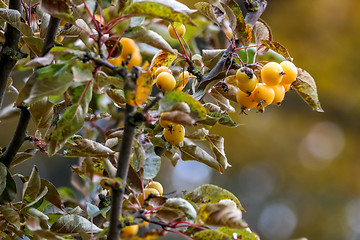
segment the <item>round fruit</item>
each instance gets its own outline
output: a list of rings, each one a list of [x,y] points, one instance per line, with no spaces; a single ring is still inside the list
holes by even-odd
[[[160,196],[160,193],[154,188],[147,188],[143,190],[145,195],[141,194],[138,197],[139,203],[140,201],[141,206],[143,206],[145,201],[150,195],[151,194],[158,196]]]
[[[298,74],[298,71],[296,65],[289,61],[284,61],[280,63],[280,64],[285,74],[282,79],[281,84],[285,85],[286,84],[290,84],[294,82],[295,81]]]
[[[163,195],[163,188],[161,184],[162,183],[160,183],[156,181],[152,181],[154,182],[150,182],[146,187],[147,188],[152,188],[156,189],[159,193],[161,195]]]
[[[255,101],[258,103],[258,108],[263,108],[273,102],[275,97],[275,92],[273,88],[272,87],[265,84],[261,84],[259,83],[253,93]]]
[[[175,27],[176,31],[179,36],[180,37],[184,36],[184,35],[186,31],[186,29],[184,25],[182,24],[180,25]],[[172,38],[177,39],[177,36],[174,29],[172,25],[170,24],[168,27],[169,34]]]
[[[162,67],[157,68],[155,72],[155,78],[157,78],[160,73],[165,72],[171,73],[171,71],[168,67],[164,66],[160,66]]]
[[[170,122],[172,121],[165,120],[163,119],[164,117],[167,113],[168,112],[164,112],[163,114],[162,112],[159,122],[161,127],[165,128],[169,128],[170,126],[174,124],[175,123]]]
[[[284,72],[280,64],[279,64],[275,62],[270,62],[265,65],[264,66],[261,71],[261,78],[265,84],[270,85],[276,85],[280,83],[284,74]]]
[[[183,141],[185,134],[185,127],[180,124],[175,124],[168,128],[164,128],[163,133],[166,141],[173,145],[177,146],[178,145]]]
[[[139,49],[134,40],[129,38],[123,37],[120,40],[121,46],[122,44],[122,49],[121,56],[126,59],[128,56],[136,52],[139,52]]]
[[[255,74],[254,74],[253,70],[247,67],[243,67],[239,69],[238,69],[236,74],[237,84],[238,88],[242,91],[249,94],[255,89],[257,83],[257,79]]]
[[[190,73],[187,71],[185,71],[181,73],[180,74],[178,78],[178,84],[176,88],[176,91],[182,91],[183,89],[186,85],[187,84],[190,77]]]
[[[176,81],[172,74],[171,74],[167,72],[163,72],[159,74],[156,80],[156,84],[159,89],[164,92],[173,90],[174,89],[176,85]]]
[[[127,67],[129,70],[132,69],[133,66],[140,66],[142,61],[142,57],[140,51],[135,51],[135,52],[131,54],[131,57],[127,66]],[[126,61],[126,58],[125,59]]]
[[[285,90],[285,92],[289,91],[291,87],[291,84],[283,84],[283,86]]]
[[[258,102],[256,102],[254,98],[254,94],[252,94],[250,95],[244,92],[239,89],[237,91],[236,97],[237,101],[241,106],[243,110],[253,108],[257,106]]]
[[[137,225],[130,225],[132,226],[127,226],[121,229],[121,236],[124,237],[124,238],[133,236],[137,234],[139,229],[139,226]]]
[[[271,87],[273,88],[273,89],[275,93],[275,96],[273,101],[272,104],[278,104],[276,105],[280,104],[283,100],[285,95],[285,89],[283,85],[279,84]]]

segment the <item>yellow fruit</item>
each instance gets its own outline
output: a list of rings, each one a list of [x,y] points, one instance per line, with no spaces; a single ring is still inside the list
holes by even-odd
[[[186,30],[185,26],[182,24],[179,26],[175,26],[177,27],[173,26],[176,28],[176,31],[179,36],[180,37],[184,36],[184,35],[186,31]],[[177,39],[177,37],[174,29],[171,24],[168,27],[169,34],[172,38]]]
[[[273,88],[273,89],[275,93],[275,96],[273,101],[272,104],[279,104],[283,101],[285,94],[285,89],[283,85],[279,84],[271,87]]]
[[[282,79],[281,84],[285,85],[286,84],[290,84],[294,82],[295,81],[298,74],[297,67],[292,62],[288,61],[284,61],[280,63],[280,64],[285,74]]]
[[[185,71],[181,73],[180,74],[178,78],[178,85],[177,83],[176,91],[182,91],[188,82],[188,81],[190,77],[190,73],[187,71]]]
[[[185,127],[180,124],[175,124],[168,128],[164,128],[163,133],[166,141],[175,146],[179,145],[183,140],[185,135]]]
[[[163,195],[163,188],[161,184],[162,183],[160,183],[156,181],[152,181],[154,182],[150,182],[146,187],[147,188],[152,188],[156,189],[159,193],[161,195]]]
[[[161,72],[156,79],[156,84],[159,89],[164,92],[173,90],[174,89],[176,85],[176,81],[172,74],[171,74],[167,72]]]
[[[125,59],[130,55],[136,52],[139,52],[139,49],[134,40],[129,38],[123,37],[120,40],[121,46],[122,44],[122,49],[121,56]]]
[[[141,206],[143,206],[145,201],[150,195],[151,194],[158,196],[160,196],[160,193],[154,188],[148,188],[144,189],[144,195],[140,194],[138,197],[139,203],[140,201]]]
[[[264,83],[270,86],[271,85],[276,85],[280,83],[284,74],[284,72],[280,64],[279,64],[275,62],[270,62],[265,65],[264,66],[261,71],[261,78]]]
[[[254,94],[252,94],[250,95],[244,92],[239,89],[237,91],[236,97],[237,101],[241,106],[243,110],[248,109],[249,109],[253,108],[257,106],[258,102],[256,102],[254,98]]]
[[[139,225],[130,225],[132,226],[127,226],[121,229],[121,237],[129,237],[134,236],[138,233],[139,227]]]
[[[157,77],[160,73],[165,72],[171,73],[171,71],[168,67],[164,66],[160,66],[162,67],[157,68],[155,72],[155,78],[157,78]]]
[[[161,127],[165,128],[169,128],[170,126],[174,124],[175,123],[171,123],[173,122],[167,120],[163,120],[163,118],[167,113],[168,112],[164,112],[163,114],[162,112],[159,122]]]
[[[283,86],[285,90],[285,92],[289,91],[291,87],[291,84],[283,84]]]
[[[257,107],[261,109],[268,105],[272,103],[275,97],[275,92],[272,87],[265,84],[261,84],[259,83],[253,93],[255,101],[259,104],[258,105]]]
[[[127,66],[127,67],[129,70],[132,69],[133,66],[141,66],[142,58],[140,51],[134,51],[136,52],[132,53],[131,57]]]
[[[257,83],[257,79],[255,74],[254,74],[253,70],[247,67],[243,67],[239,69],[238,69],[236,74],[237,84],[238,88],[242,91],[249,94],[255,89]]]

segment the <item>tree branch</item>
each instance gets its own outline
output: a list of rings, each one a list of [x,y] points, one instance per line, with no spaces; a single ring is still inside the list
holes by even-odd
[[[44,42],[41,55],[42,56],[46,55],[54,45],[54,41],[57,35],[57,34],[61,20],[52,16],[51,17],[48,26],[48,28]]]
[[[15,28],[8,23],[7,24],[7,29],[5,33],[5,44],[4,44],[0,54],[0,108],[1,110],[3,99],[5,94],[7,83],[13,68],[18,60],[19,51],[18,44],[20,40],[20,32]],[[22,10],[21,0],[10,0],[9,5],[9,9],[18,10],[21,14]]]

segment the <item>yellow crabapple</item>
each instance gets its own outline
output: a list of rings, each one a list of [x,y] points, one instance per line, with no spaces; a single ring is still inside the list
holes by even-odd
[[[121,229],[121,237],[125,238],[134,236],[138,233],[139,227],[139,225],[129,225],[131,226],[127,226]]]
[[[163,188],[160,182],[154,181],[150,182],[146,187],[147,188],[152,188],[156,189],[159,193],[161,195],[163,195]]]
[[[261,78],[264,83],[270,86],[271,85],[276,85],[280,83],[284,74],[284,72],[280,64],[275,62],[270,62],[266,64],[265,64],[261,70]]]
[[[165,66],[160,66],[162,67],[157,68],[155,72],[155,79],[160,73],[165,72],[171,73],[171,70],[169,68]]]
[[[170,24],[168,27],[168,31],[170,36],[171,36],[171,38],[177,39],[177,38],[174,28],[175,27],[176,31],[179,36],[180,37],[184,36],[184,35],[186,31],[186,29],[184,25],[182,24],[178,26],[175,26],[174,27]]]
[[[164,92],[173,90],[174,89],[176,85],[176,81],[173,75],[167,72],[163,72],[159,74],[156,79],[156,84],[159,89]]]
[[[280,63],[280,65],[282,68],[285,74],[282,79],[281,84],[285,85],[286,84],[290,84],[294,82],[295,81],[298,74],[298,72],[297,68],[294,63],[293,63],[289,61],[284,61]]]
[[[258,108],[263,108],[268,105],[272,103],[275,97],[275,92],[273,88],[263,83],[259,83],[253,93],[255,101],[258,102]]]
[[[253,108],[257,106],[258,102],[255,101],[254,96],[255,95],[251,94],[250,95],[244,92],[239,89],[237,89],[237,92],[236,97],[237,101],[241,106],[243,110],[248,109],[249,109]]]
[[[243,67],[239,69],[238,69],[236,73],[237,85],[240,90],[246,93],[250,94],[255,88],[257,83],[257,79],[255,74],[254,74],[253,70],[247,67]]]
[[[163,133],[165,140],[171,144],[172,145],[176,146],[180,144],[183,140],[185,136],[185,129],[183,125],[179,124],[174,124],[168,128],[164,128]]]
[[[277,85],[271,86],[273,89],[275,93],[275,96],[273,101],[272,104],[276,104],[276,105],[280,104],[283,100],[285,95],[285,89],[283,85],[279,84]]]

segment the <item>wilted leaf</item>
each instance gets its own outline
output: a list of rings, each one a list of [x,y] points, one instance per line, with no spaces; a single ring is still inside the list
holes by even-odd
[[[61,149],[64,146],[67,139],[71,137],[82,128],[84,123],[84,119],[88,111],[88,106],[90,101],[92,97],[92,89],[93,82],[86,86],[80,86],[72,90],[77,92],[77,98],[71,100],[76,103],[71,106],[66,110],[57,124],[55,130],[49,138],[48,151],[48,155],[51,156]],[[83,98],[79,106],[77,103],[83,95]],[[82,93],[86,90],[85,94]]]
[[[217,88],[212,88],[210,94],[205,95],[204,98],[205,101],[208,102],[212,103],[216,105],[220,106],[221,109],[227,112],[235,112],[235,108],[231,105],[229,99],[223,96],[221,92],[219,92]]]
[[[167,92],[160,102],[160,107],[161,111],[170,111],[174,104],[181,102],[184,102],[188,104],[190,108],[191,112],[195,113],[200,119],[205,119],[206,117],[206,111],[205,107],[203,107],[201,103],[187,93],[175,91]]]
[[[142,181],[139,176],[134,169],[130,166],[129,167],[128,175],[127,182],[127,183],[131,189],[135,191],[135,192],[139,194],[142,193],[143,187]]]
[[[44,198],[55,206],[60,209],[63,207],[61,197],[55,186],[49,181],[45,179],[41,179],[41,190],[39,191],[43,191],[43,189],[47,188],[48,190]]]
[[[66,145],[71,148],[71,150],[66,152],[66,156],[88,157],[108,157],[109,155],[113,155],[115,152],[109,148],[103,145],[102,144],[92,140],[83,138],[78,139],[74,138],[76,139],[70,139],[68,140]]]
[[[82,61],[77,61],[76,63],[71,69],[73,73],[73,80],[76,82],[86,82],[93,79],[93,75],[92,72],[94,68],[89,62],[85,63],[81,62]]]
[[[258,236],[254,233],[252,232],[248,229],[235,229],[227,227],[220,227],[222,228],[218,228],[217,231],[224,233],[228,235],[237,239],[246,240],[259,240]]]
[[[162,205],[165,207],[170,208],[177,209],[183,212],[183,215],[185,215],[187,219],[186,221],[191,222],[193,223],[196,219],[196,213],[197,215],[195,208],[186,200],[182,198],[168,198],[164,204]]]
[[[39,67],[49,65],[54,59],[54,55],[50,54],[46,54],[45,56],[41,57],[37,57],[32,59],[23,66],[28,67],[34,67],[32,68]]]
[[[41,0],[41,4],[42,10],[51,15],[61,13],[66,13],[69,11],[69,7],[67,5],[66,0],[59,0],[55,1],[51,0]]]
[[[28,181],[25,184],[24,182],[23,197],[23,202],[26,204],[31,202],[37,197],[40,192],[41,186],[40,176],[38,170],[36,166],[34,166],[32,170],[31,174]]]
[[[152,86],[154,83],[154,82],[151,77],[150,71],[148,71],[141,73],[141,75],[137,78],[136,83],[135,102],[136,105],[138,105],[142,104],[148,99],[150,95],[152,90]]]
[[[70,166],[71,169],[81,177],[86,176],[90,178],[92,178],[95,172],[95,168],[93,158],[87,157],[85,157],[81,159],[80,166],[76,167],[72,166]]]
[[[296,77],[296,81],[291,84],[293,88],[304,100],[306,102],[316,111],[319,112],[324,112],[324,111],[321,107],[320,102],[318,98],[317,88],[314,80],[310,74],[304,70],[299,68],[298,69],[298,76]]]
[[[195,204],[212,203],[217,203],[222,200],[227,199],[229,199],[236,203],[237,208],[243,211],[244,211],[244,209],[239,201],[236,196],[227,190],[226,190],[215,185],[209,184],[205,184],[200,186],[184,196],[184,199],[194,202]]]
[[[30,109],[29,110],[31,114],[32,119],[35,123],[38,129],[39,128],[48,128],[52,120],[54,113],[54,108],[53,110],[54,105],[46,96],[30,105]]]
[[[190,9],[185,5],[177,1],[173,0],[161,1],[163,0],[149,0],[151,1],[144,0],[140,0],[135,2],[126,8],[123,12],[136,16],[147,16],[156,18],[160,18],[172,22],[178,22],[195,26],[194,22],[190,19],[192,18],[188,15],[196,11]]]
[[[195,3],[194,5],[197,10],[219,26],[221,26],[222,21],[223,21],[225,16],[221,9],[216,6],[211,4],[207,2],[197,2],[199,3]]]
[[[40,56],[41,54],[44,42],[44,40],[38,37],[32,36],[23,36],[22,39],[29,48],[30,49],[34,52],[36,56]]]
[[[190,126],[194,125],[196,121],[187,113],[181,111],[175,110],[177,111],[170,111],[163,115],[161,119],[165,121],[169,121],[173,123],[180,124],[186,126]]]
[[[161,221],[169,223],[170,222],[174,219],[178,218],[181,221],[186,221],[184,213],[179,209],[168,207],[166,207],[162,206],[161,208],[156,211],[156,218],[159,218]]]
[[[181,159],[179,154],[176,152],[172,150],[168,150],[166,151],[161,155],[161,159],[164,160],[166,159],[170,161],[173,166],[175,167],[178,161]]]
[[[145,43],[156,48],[161,49],[172,54],[176,54],[175,53],[173,49],[169,44],[168,42],[164,40],[162,36],[155,32],[151,30],[149,30],[141,26],[135,26],[137,27],[128,28],[123,35],[139,42]]]
[[[201,204],[198,210],[197,221],[201,224],[213,226],[224,226],[234,228],[245,228],[249,226],[243,221],[242,217],[242,213],[237,207],[222,203],[218,202],[220,203],[215,203]]]
[[[20,217],[18,212],[8,205],[3,205],[1,206],[0,207],[0,211],[2,215],[3,215],[7,222],[11,224],[13,226],[18,230],[20,230]]]
[[[169,67],[176,58],[177,56],[176,54],[172,54],[172,53],[161,50],[159,50],[154,56],[151,62],[151,64],[149,70],[154,74],[158,67],[164,66]]]
[[[10,169],[21,163],[34,156],[38,149],[29,149],[23,152],[18,152],[15,156],[9,167]],[[0,192],[1,194],[1,190]]]
[[[215,240],[213,239],[220,240],[233,240],[233,238],[223,233],[216,230],[208,229],[209,230],[204,230],[196,233],[193,235],[193,239],[196,240]]]
[[[205,66],[211,69],[215,67],[215,66],[221,58],[225,52],[227,50],[223,49],[207,50],[206,49],[202,51],[202,59]]]
[[[107,95],[111,98],[114,102],[115,103],[120,106],[124,106],[126,103],[125,95],[123,90],[119,89],[110,89],[110,88],[106,90]]]
[[[100,214],[99,211],[100,213],[100,209],[96,206],[88,202],[86,202],[86,212],[89,217],[94,217]]]
[[[232,120],[230,116],[226,113],[216,112],[211,112],[207,115],[206,119],[198,121],[197,123],[200,123],[206,125],[213,126],[218,123],[225,126],[232,127],[237,127],[238,125],[237,123]]]
[[[23,35],[28,36],[32,36],[32,31],[30,27],[25,22],[21,21],[21,15],[19,11],[12,9],[8,9],[0,8],[0,18],[5,21],[12,25],[12,26],[20,31]]]
[[[262,44],[264,46],[272,50],[281,55],[286,59],[290,61],[292,60],[292,59],[288,51],[284,46],[277,42],[269,40],[264,39],[260,39],[260,41]]]
[[[59,236],[58,236],[54,233],[50,231],[44,230],[36,230],[38,231],[34,231],[34,239],[39,239],[54,240],[63,239]]]
[[[102,231],[103,230],[99,228],[88,220],[87,219],[77,215],[67,215],[63,216],[54,223],[51,227],[51,231],[57,233],[66,234],[83,232],[90,233],[97,233]]]
[[[261,44],[261,39],[263,39],[271,41],[273,40],[272,33],[272,32],[268,24],[263,20],[259,18],[255,25],[254,26],[253,31],[256,45],[257,44]],[[258,54],[262,55],[266,54],[269,49],[267,47],[263,46],[262,46],[258,48]]]

